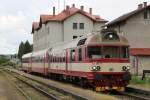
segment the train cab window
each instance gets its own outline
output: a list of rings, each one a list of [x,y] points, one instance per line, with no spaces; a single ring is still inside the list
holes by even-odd
[[[75,50],[71,50],[70,53],[70,61],[75,61]]]
[[[78,60],[81,61],[82,61],[82,50],[83,49],[79,48],[78,53]]]
[[[101,47],[99,46],[92,46],[88,47],[88,57],[94,59],[102,58],[101,49]]]
[[[120,54],[121,58],[129,58],[129,48],[127,47],[121,47],[121,51]]]
[[[114,47],[116,46],[112,47],[114,46],[104,46],[103,49],[103,57],[106,58],[119,58],[119,47]]]
[[[104,40],[108,41],[109,40],[113,40],[118,41],[119,40],[119,36],[115,33],[110,33],[112,32],[104,34],[103,39]]]

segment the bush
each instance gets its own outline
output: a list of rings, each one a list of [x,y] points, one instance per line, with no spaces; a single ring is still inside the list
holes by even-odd
[[[5,58],[0,58],[0,65],[1,65],[8,62],[9,60]]]
[[[135,75],[133,75],[131,80],[130,83],[133,84],[142,85],[143,86],[150,87],[150,77],[146,77],[143,81],[140,75],[140,77]]]

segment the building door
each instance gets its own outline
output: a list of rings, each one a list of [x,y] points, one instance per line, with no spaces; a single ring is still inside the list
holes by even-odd
[[[134,56],[133,63],[134,70],[134,74],[138,75],[138,70],[139,66],[138,61],[139,63],[138,58],[138,56]]]

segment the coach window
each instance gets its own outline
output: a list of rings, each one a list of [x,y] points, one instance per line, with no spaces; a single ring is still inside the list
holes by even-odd
[[[70,51],[70,61],[75,61],[75,50],[74,49]]]
[[[53,55],[53,64],[55,61],[55,57]]]
[[[56,61],[56,55],[54,58],[54,64]]]
[[[79,48],[78,53],[78,60],[81,61],[82,61],[82,50],[83,49]]]
[[[65,62],[65,55],[63,58],[63,62]]]

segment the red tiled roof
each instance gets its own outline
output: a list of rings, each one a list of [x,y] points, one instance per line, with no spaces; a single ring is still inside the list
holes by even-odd
[[[67,9],[69,10],[64,10],[60,13],[59,14],[54,16],[53,15],[49,15],[52,17],[47,18],[47,22],[50,21],[62,21],[77,13],[80,13],[86,16],[94,21],[107,21],[103,19],[99,16],[97,15],[91,15],[91,14],[86,12],[74,7],[71,8]]]
[[[137,14],[144,10],[148,8],[150,8],[150,5],[147,6],[140,9],[139,8],[135,10],[125,14],[119,17],[105,25],[107,26],[111,26],[119,23],[125,21],[129,18],[136,14]]]
[[[45,23],[46,23],[47,20],[52,18],[54,16],[52,15],[40,15],[40,22]]]
[[[68,18],[77,13],[79,13],[86,16],[92,20],[94,21],[101,22],[99,21],[103,22],[107,22],[107,20],[103,19],[98,15],[91,15],[90,13],[86,12],[74,7],[72,7],[66,10],[63,10],[62,12],[57,15],[40,15],[40,20],[39,25],[33,25],[33,28],[31,28],[37,30],[35,29],[39,29],[40,28],[42,24],[44,24],[50,21],[63,21]],[[35,28],[35,26],[38,26],[38,28]],[[32,29],[32,33],[35,31],[33,30]],[[35,24],[34,22],[33,24]]]
[[[130,50],[130,54],[136,56],[134,55],[141,56],[150,56],[150,48],[131,48]]]
[[[32,33],[33,33],[35,29],[36,31],[39,27],[39,22],[33,22],[32,25]]]

